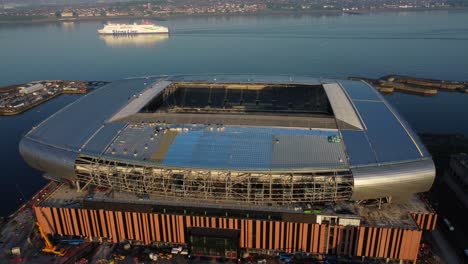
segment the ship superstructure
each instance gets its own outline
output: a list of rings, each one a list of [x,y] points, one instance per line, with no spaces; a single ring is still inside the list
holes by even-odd
[[[168,34],[169,30],[167,27],[156,25],[152,23],[148,23],[136,24],[138,23],[130,24],[117,24],[107,23],[103,28],[98,30],[98,34],[113,34],[111,35],[122,34],[126,35],[129,34]]]

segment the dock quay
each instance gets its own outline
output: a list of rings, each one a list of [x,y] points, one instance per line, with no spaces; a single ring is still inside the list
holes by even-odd
[[[401,83],[405,83],[411,85],[415,85],[427,87],[433,87],[439,89],[443,89],[452,90],[461,89],[465,88],[465,84],[462,82],[446,80],[437,80],[433,79],[417,78],[408,76],[396,75],[389,75],[381,78],[389,81]]]
[[[29,110],[62,94],[84,94],[94,89],[107,83],[108,82],[96,81],[77,81],[55,80],[43,80],[39,81],[33,81],[25,84],[13,85],[2,87],[0,87],[0,115],[6,116],[17,115]]]
[[[384,93],[402,92],[421,95],[436,95],[440,91],[444,91],[467,93],[468,91],[468,82],[430,79],[407,76],[399,75],[388,75],[375,79],[360,77],[349,77],[350,80],[362,80],[372,84],[381,92]]]

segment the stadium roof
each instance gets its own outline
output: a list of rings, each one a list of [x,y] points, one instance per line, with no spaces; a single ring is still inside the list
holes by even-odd
[[[364,168],[429,160],[430,156],[410,127],[373,87],[364,82],[343,80],[327,80],[305,77],[217,75],[213,76],[165,76],[134,78],[112,82],[82,97],[51,116],[29,132],[21,143],[21,151],[31,165],[53,174],[72,175],[74,162],[80,154],[106,159],[126,161],[166,168],[188,168],[247,171],[293,171],[302,172],[352,169],[355,174],[363,173],[370,177]],[[278,106],[277,99],[270,100],[271,92],[257,92],[250,106],[230,107],[228,114],[225,107],[198,108],[187,103],[167,103],[176,84],[210,86],[232,84],[234,88],[223,87],[215,92],[225,98],[224,103],[228,102],[227,89],[238,91],[243,86],[250,85],[249,92],[253,90],[264,91],[266,86],[283,85],[284,90],[272,89],[273,93],[281,91],[280,99],[285,91],[299,89],[302,93],[308,87],[321,90],[327,104],[317,101],[317,105],[309,103],[299,98],[297,103],[306,104],[294,111],[283,105]],[[157,100],[164,100],[165,107],[160,107],[150,114],[140,112],[158,96]],[[182,87],[184,92],[170,100],[179,100],[190,91]],[[309,110],[315,107],[325,113],[316,115]],[[212,88],[204,89],[211,93]],[[327,114],[327,107],[331,109]]]
[[[220,151],[219,155],[230,155],[242,148],[242,144],[251,145],[251,149],[243,149],[242,153],[249,155],[256,151],[275,159],[279,153],[272,156],[272,150],[284,153],[288,149],[297,150],[296,155],[308,154],[313,155],[313,150],[305,151],[314,147],[329,149],[335,158],[344,158],[344,144],[323,144],[329,135],[343,136],[351,166],[355,166],[420,159],[428,156],[423,146],[410,128],[374,88],[363,82],[341,81],[325,83],[325,88],[337,120],[344,120],[360,129],[322,129],[316,130],[313,126],[309,129],[297,128],[284,129],[252,126],[244,127],[227,127],[222,136],[215,132],[209,133],[198,127],[185,133],[180,133],[174,143],[174,149],[170,153],[178,156],[176,149],[180,148],[181,153],[187,150],[181,147],[182,141],[186,148],[191,147],[198,142],[202,145],[212,139],[217,141],[210,145],[219,144],[219,150],[210,150],[198,146],[193,154],[217,155],[212,151]],[[172,78],[150,78],[130,79],[113,82],[83,97],[52,116],[31,131],[26,138],[55,147],[78,152],[102,154],[111,142],[121,131],[128,132],[127,123],[118,121],[118,119],[138,112],[150,99],[174,81],[181,80],[187,81],[188,77],[177,76]],[[236,82],[274,82],[283,83],[284,80],[251,77],[247,80],[235,79]],[[317,79],[302,78],[291,81],[286,79],[286,83],[317,84]],[[198,76],[198,80],[213,82],[229,82],[229,79],[217,76],[202,78]],[[304,146],[284,146],[290,140],[293,145],[299,139],[305,142]],[[245,135],[252,135],[252,142],[241,138]],[[272,140],[275,136],[282,139],[274,145]],[[271,164],[284,164],[285,162],[276,161]],[[254,142],[258,143],[259,149],[253,146]],[[132,151],[129,146],[127,151]]]

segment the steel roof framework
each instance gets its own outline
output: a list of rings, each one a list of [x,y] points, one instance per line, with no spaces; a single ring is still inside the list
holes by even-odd
[[[254,172],[233,171],[166,168],[151,167],[110,160],[102,159],[89,156],[80,156],[76,162],[75,169],[78,181],[84,187],[91,185],[106,187],[113,190],[142,195],[150,195],[161,198],[175,199],[183,203],[183,201],[230,204],[246,204],[271,207],[292,206],[302,206],[310,204],[345,201],[350,199],[353,189],[353,178],[349,170],[304,173]]]

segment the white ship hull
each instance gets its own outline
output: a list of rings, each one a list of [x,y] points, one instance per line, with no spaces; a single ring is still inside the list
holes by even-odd
[[[98,34],[113,35],[121,35],[142,34],[169,34],[169,29],[166,27],[156,25],[152,24],[106,24],[103,28],[98,30]]]
[[[98,37],[103,40],[106,45],[110,47],[125,47],[129,46],[142,47],[153,47],[169,38],[169,34],[140,34],[126,35],[102,34]]]

